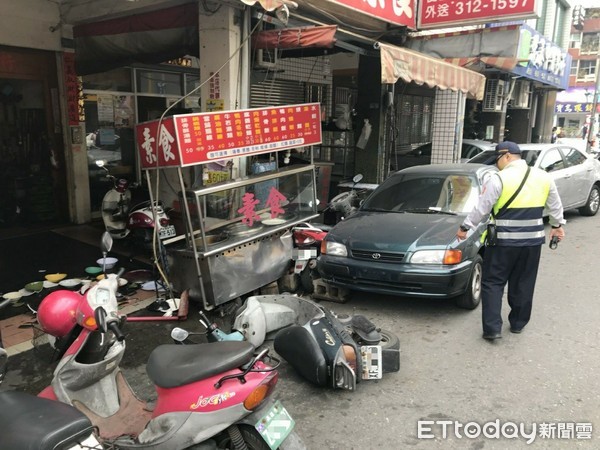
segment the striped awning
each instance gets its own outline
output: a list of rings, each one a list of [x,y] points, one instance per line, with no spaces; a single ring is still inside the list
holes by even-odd
[[[460,91],[472,98],[482,101],[485,87],[485,76],[473,71],[445,61],[441,59],[434,58],[412,50],[383,43],[379,43],[382,75],[381,84],[394,84],[399,78],[408,83],[413,82],[420,85],[424,84],[432,88],[436,87],[443,90],[448,89],[455,91]]]
[[[447,62],[462,67],[474,70],[481,62],[485,65],[506,71],[512,71],[521,60],[517,58],[509,57],[487,56],[482,56],[480,57],[472,57],[450,58],[443,58]]]

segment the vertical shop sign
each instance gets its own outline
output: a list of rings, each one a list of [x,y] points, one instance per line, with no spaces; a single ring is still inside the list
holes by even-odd
[[[420,0],[420,5],[418,19],[418,29],[442,28],[454,25],[471,25],[499,21],[505,21],[538,17],[537,0]]]
[[[263,154],[290,148],[299,148],[321,143],[321,125],[320,104],[316,103],[208,113],[201,113],[172,116],[160,122],[160,131],[158,121],[145,122],[136,126],[138,149],[143,168],[153,168],[169,166],[188,166],[212,161],[256,154]]]
[[[74,53],[64,51],[63,56],[64,77],[67,105],[68,125],[79,125],[79,83],[75,68],[75,57]]]

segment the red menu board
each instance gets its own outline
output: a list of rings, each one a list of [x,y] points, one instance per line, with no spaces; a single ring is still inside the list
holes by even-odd
[[[457,24],[470,25],[495,21],[506,21],[526,18],[537,17],[537,0],[421,0],[418,18],[418,29],[442,28]]]
[[[163,120],[160,124],[157,120],[136,125],[137,144],[142,168],[181,167],[236,157],[268,153],[285,149],[303,147],[321,143],[321,120],[319,103],[304,104],[230,111],[177,115]]]
[[[79,117],[79,84],[75,69],[75,57],[74,53],[68,52],[63,53],[64,74],[67,108],[67,112],[69,125],[78,125],[80,120]]]

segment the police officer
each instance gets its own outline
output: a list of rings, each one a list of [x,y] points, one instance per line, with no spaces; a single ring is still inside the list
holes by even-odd
[[[532,167],[528,176],[520,191],[495,221],[497,228],[497,245],[486,247],[484,254],[482,282],[482,314],[483,338],[490,340],[501,338],[502,322],[501,312],[504,287],[508,284],[508,302],[511,309],[509,314],[510,332],[520,333],[530,319],[534,289],[537,275],[542,246],[545,240],[543,217],[544,207],[549,211],[551,229],[550,238],[556,236],[560,242],[565,236],[563,226],[566,222],[563,217],[563,207],[554,182],[547,172]],[[474,228],[493,211],[496,215],[518,189],[524,178],[528,167],[526,161],[522,160],[520,147],[515,142],[505,141],[496,146],[496,164],[500,171],[485,182],[482,193],[477,204],[461,225],[456,235],[459,240],[465,239],[469,230]]]

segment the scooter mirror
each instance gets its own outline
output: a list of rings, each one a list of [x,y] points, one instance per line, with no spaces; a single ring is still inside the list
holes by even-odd
[[[101,243],[101,249],[103,254],[109,253],[112,248],[113,243],[113,239],[109,232],[104,232],[102,236]]]
[[[102,307],[100,306],[95,309],[94,314],[95,320],[98,328],[102,333],[106,333],[108,330],[106,319],[107,315],[106,310]]]
[[[353,177],[353,181],[354,183],[358,183],[363,179],[363,175],[359,173],[360,174],[358,174]]]
[[[181,328],[177,327],[175,327],[171,332],[171,336],[175,341],[182,342],[188,338],[189,336],[189,332]]]

